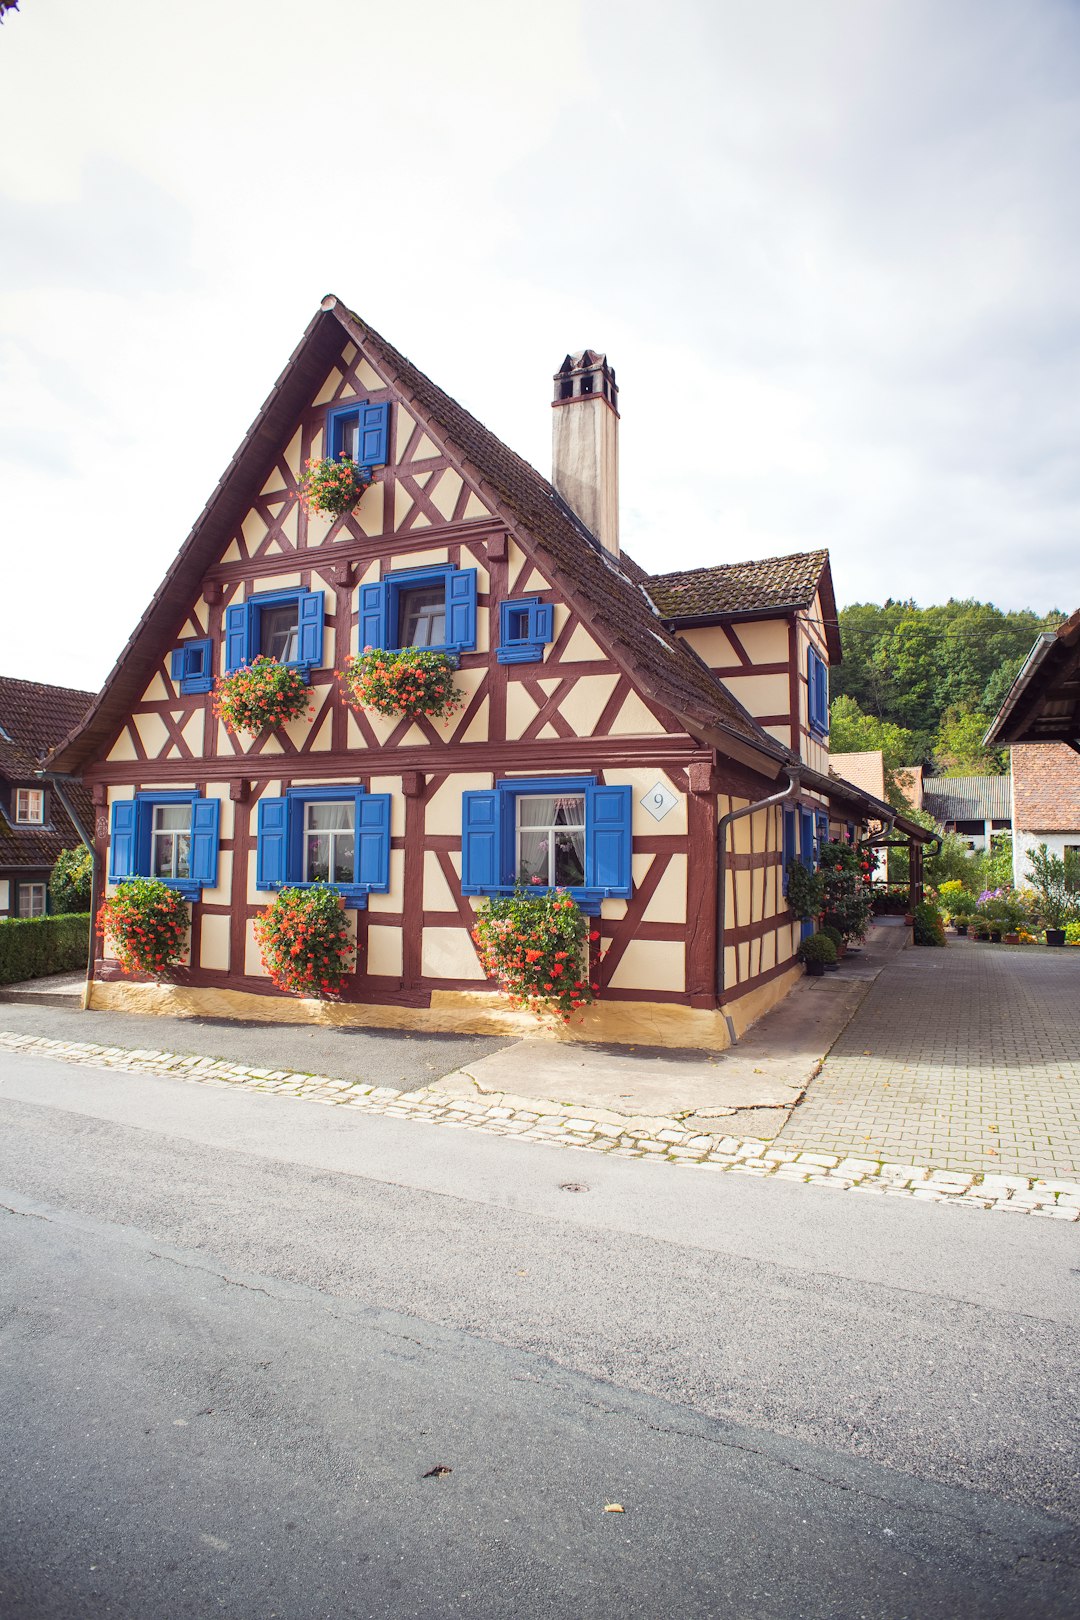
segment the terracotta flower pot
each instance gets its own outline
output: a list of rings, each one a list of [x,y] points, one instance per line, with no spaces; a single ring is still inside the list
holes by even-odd
[[[1003,935],[1003,942],[1007,944],[1014,945],[1020,943],[1019,932],[1008,932]]]

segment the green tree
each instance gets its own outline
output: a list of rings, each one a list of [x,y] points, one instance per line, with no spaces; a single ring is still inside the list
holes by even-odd
[[[834,699],[830,709],[830,751],[834,753],[860,752],[881,750],[883,757],[886,797],[895,809],[906,809],[906,801],[899,787],[895,774],[898,769],[918,759],[916,737],[906,729],[863,712],[852,696],[841,696]]]
[[[993,716],[982,711],[958,706],[947,711],[939,727],[934,752],[935,772],[945,776],[988,775],[1003,775],[1008,773],[1008,751],[984,747],[983,738]]]
[[[75,848],[62,851],[55,862],[50,875],[49,886],[52,908],[55,913],[80,913],[89,911],[91,900],[92,866],[91,853],[83,844]]]

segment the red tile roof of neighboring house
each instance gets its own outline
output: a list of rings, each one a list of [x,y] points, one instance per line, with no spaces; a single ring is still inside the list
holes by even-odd
[[[46,787],[49,825],[41,827],[14,825],[0,807],[0,868],[39,868],[51,866],[62,849],[76,847],[81,841],[55,793],[36,776],[42,757],[78,723],[93,700],[94,693],[0,676],[0,777],[10,784]],[[76,783],[67,787],[78,815],[89,825],[92,815],[89,793]]]
[[[1014,805],[1014,832],[1080,832],[1080,756],[1065,743],[1033,743],[1016,745],[1011,749]]]
[[[879,799],[885,799],[885,784],[883,754],[881,749],[846,753],[830,753],[829,765],[830,773],[874,795]]]

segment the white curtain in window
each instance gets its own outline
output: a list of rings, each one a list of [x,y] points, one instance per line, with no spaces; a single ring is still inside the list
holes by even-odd
[[[558,796],[522,795],[518,800],[518,876],[521,881],[529,882],[536,877],[543,885],[559,882],[580,883],[583,878],[585,855],[585,817],[584,796],[575,794]]]

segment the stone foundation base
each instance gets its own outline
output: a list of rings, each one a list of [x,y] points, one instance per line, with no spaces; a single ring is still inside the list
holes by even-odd
[[[803,970],[795,965],[792,970],[725,1006],[723,1011],[644,1001],[596,1002],[570,1025],[541,1023],[529,1014],[509,1008],[501,996],[491,992],[433,991],[430,1008],[328,1002],[218,988],[108,981],[88,984],[87,1008],[174,1017],[222,1018],[243,1021],[409,1030],[584,1042],[720,1050],[727,1047],[753,1023],[784,997]]]

